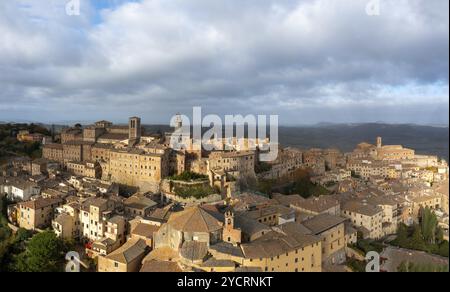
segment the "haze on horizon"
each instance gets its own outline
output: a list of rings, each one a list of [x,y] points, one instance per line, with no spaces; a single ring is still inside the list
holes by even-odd
[[[342,123],[384,122],[388,123],[449,124],[449,0],[380,0],[380,16],[371,16],[366,13],[367,0],[142,0],[136,1],[114,0],[81,0],[80,16],[68,16],[65,11],[66,0],[35,1],[29,0],[0,1],[0,121],[31,121],[47,123],[65,123],[71,121],[92,121],[105,119],[124,123],[129,116],[141,116],[144,124],[168,124],[171,116],[178,112],[191,116],[193,106],[202,106],[204,114],[279,114],[281,124],[289,125],[312,124],[323,122]]]

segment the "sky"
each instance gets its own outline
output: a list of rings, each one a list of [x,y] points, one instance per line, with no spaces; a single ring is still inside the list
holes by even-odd
[[[115,122],[125,122],[129,116],[140,116],[145,124],[167,124],[176,112],[191,116],[193,106],[201,106],[204,114],[231,115],[279,115],[280,124],[295,125],[322,123],[351,123],[374,122],[432,124],[449,124],[449,0],[256,0],[80,0],[80,11],[74,15],[66,13],[67,0],[0,0],[0,121],[28,121],[50,123],[90,122],[105,119]],[[367,10],[368,4],[377,3],[380,10]]]

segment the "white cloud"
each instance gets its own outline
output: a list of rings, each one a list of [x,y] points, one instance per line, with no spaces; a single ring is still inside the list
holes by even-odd
[[[69,17],[64,14],[63,0],[44,1],[3,1],[0,5],[0,86],[7,89],[0,93],[0,114],[12,118],[23,110],[36,119],[61,119],[69,116],[73,119],[120,118],[130,114],[140,114],[149,122],[165,122],[174,111],[189,112],[192,105],[200,105],[216,113],[271,112],[281,114],[285,122],[293,123],[294,112],[316,111],[315,121],[346,121],[349,108],[357,112],[358,108],[385,105],[387,113],[393,111],[387,107],[407,106],[434,113],[430,121],[442,120],[449,113],[443,108],[440,115],[435,114],[436,105],[448,105],[448,0],[381,1],[381,16],[372,18],[365,13],[366,0],[309,0],[301,1],[249,0],[245,1],[175,0],[145,0],[129,3],[116,2],[114,8],[101,11],[101,21],[95,20],[95,7],[87,0],[82,3],[81,17]],[[396,120],[409,122],[416,117],[396,112]],[[357,118],[377,121],[375,114]],[[345,109],[346,115],[339,114]]]

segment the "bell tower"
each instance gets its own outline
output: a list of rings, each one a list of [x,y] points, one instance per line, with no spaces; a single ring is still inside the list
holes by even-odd
[[[382,148],[382,137],[377,137],[376,144],[377,148]]]
[[[224,215],[225,219],[223,231],[223,241],[237,245],[241,243],[242,239],[242,235],[241,230],[234,227],[234,214],[232,210],[228,209],[225,213]]]
[[[129,146],[133,146],[138,143],[140,142],[141,134],[141,119],[138,117],[131,117],[129,120]]]
[[[231,210],[227,210],[227,212],[225,214],[225,228],[234,229],[234,215],[232,211]]]

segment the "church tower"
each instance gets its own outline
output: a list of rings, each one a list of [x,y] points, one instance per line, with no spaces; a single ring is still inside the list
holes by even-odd
[[[382,137],[377,137],[377,139],[376,144],[377,148],[382,148]]]
[[[138,117],[131,117],[129,120],[129,146],[132,146],[140,142],[141,134],[141,119]]]
[[[231,210],[227,210],[227,212],[225,214],[225,228],[234,229],[234,215],[232,211]]]
[[[236,245],[240,244],[242,240],[242,237],[241,230],[234,227],[234,214],[232,210],[228,209],[225,213],[225,219],[223,231],[223,241]]]

